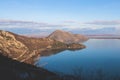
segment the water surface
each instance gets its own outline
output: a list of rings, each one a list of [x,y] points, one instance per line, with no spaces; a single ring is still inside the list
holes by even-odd
[[[93,73],[96,72],[109,75],[116,75],[120,76],[120,40],[118,39],[91,39],[84,43],[87,47],[85,49],[73,51],[66,50],[61,52],[54,55],[47,56],[41,57],[40,58],[36,63],[37,66],[42,66],[44,68],[49,70],[49,71],[62,73],[65,74],[70,74],[74,75],[76,71],[83,72],[85,74]]]

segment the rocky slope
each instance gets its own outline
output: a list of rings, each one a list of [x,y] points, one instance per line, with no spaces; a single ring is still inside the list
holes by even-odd
[[[48,36],[48,38],[56,40],[62,42],[69,44],[72,43],[80,43],[85,41],[89,39],[88,38],[82,35],[78,34],[72,34],[72,33],[61,30],[57,30],[55,31],[51,34]]]
[[[28,63],[32,64],[34,60],[37,57],[43,52],[47,50],[51,50],[50,51],[52,50],[65,49],[80,49],[85,48],[85,46],[80,44],[66,44],[62,42],[48,38],[33,38],[22,36],[6,31],[4,31],[0,30],[0,52],[4,53],[3,55],[19,61],[22,62]]]

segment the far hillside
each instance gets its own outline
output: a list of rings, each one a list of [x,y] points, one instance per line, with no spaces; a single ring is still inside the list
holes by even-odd
[[[61,30],[57,30],[55,31],[48,36],[48,38],[56,40],[62,42],[69,44],[72,43],[81,43],[89,39],[85,36],[78,34],[72,34],[72,33]]]

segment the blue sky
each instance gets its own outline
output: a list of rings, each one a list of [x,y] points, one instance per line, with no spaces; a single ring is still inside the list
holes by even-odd
[[[50,25],[54,25],[54,27],[51,28],[54,29],[63,29],[70,30],[70,31],[74,29],[78,31],[78,29],[84,33],[85,30],[87,32],[88,29],[92,31],[94,29],[108,29],[108,34],[111,33],[111,32],[113,28],[113,33],[118,33],[120,29],[120,0],[0,0],[0,21],[4,20],[8,21],[12,20],[21,21],[30,21],[42,23],[49,24],[49,26],[47,24],[46,27],[49,27]],[[60,28],[61,24],[63,27],[63,24],[65,28]],[[2,27],[3,25],[0,28],[1,29],[7,29]],[[56,28],[55,25],[60,25],[59,27],[57,26]],[[16,26],[16,28],[18,27],[20,26]],[[23,25],[25,25],[24,23]],[[75,30],[74,32],[76,32]],[[104,34],[104,31],[103,32]]]

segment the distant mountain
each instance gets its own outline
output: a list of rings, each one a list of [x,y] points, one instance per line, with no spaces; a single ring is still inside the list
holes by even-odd
[[[48,38],[50,37],[44,38],[35,38],[23,36],[16,34],[15,34],[11,32],[0,30],[0,52],[3,53],[5,53],[1,55],[7,56],[11,58],[19,61],[28,63],[32,64],[36,58],[37,57],[43,52],[45,52],[47,49],[48,53],[50,49],[50,51],[54,50],[63,49],[61,50],[70,49],[80,49],[85,48],[85,46],[81,44],[66,44],[62,42],[55,40]],[[72,36],[73,35],[66,35],[66,38],[68,38]],[[59,33],[62,35],[65,35],[63,34]],[[58,35],[58,36],[62,37],[59,35]]]
[[[89,39],[85,36],[78,34],[72,34],[72,33],[61,30],[57,30],[55,31],[51,34],[48,36],[48,38],[56,40],[62,42],[69,44],[72,43],[80,43],[85,41]]]

